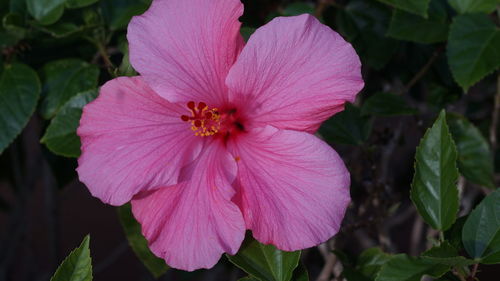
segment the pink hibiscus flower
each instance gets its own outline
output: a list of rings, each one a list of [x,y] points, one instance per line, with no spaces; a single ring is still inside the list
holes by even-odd
[[[133,18],[128,28],[131,63],[141,76],[135,77],[122,77],[110,81],[102,87],[98,98],[84,108],[78,133],[82,141],[82,152],[77,170],[80,178],[94,196],[111,205],[121,205],[129,201],[152,251],[173,267],[186,270],[213,267],[223,253],[236,254],[248,228],[260,242],[288,251],[311,247],[327,240],[338,231],[350,198],[349,194],[350,176],[342,160],[332,148],[313,135],[323,121],[343,109],[346,101],[352,102],[363,86],[360,70],[360,61],[353,48],[336,33],[310,15],[277,18],[257,30],[245,45],[239,31],[243,7],[239,0],[155,0],[147,13]]]

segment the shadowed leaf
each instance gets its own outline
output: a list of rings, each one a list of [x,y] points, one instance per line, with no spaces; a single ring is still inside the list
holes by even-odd
[[[487,15],[477,14],[469,14],[455,17],[450,29],[447,53],[449,64],[455,81],[466,91],[473,85],[490,73],[497,69],[500,65],[500,31],[488,17]]]
[[[53,281],[92,281],[92,268],[89,245],[90,241],[90,236],[87,235],[84,239],[80,246],[71,252],[65,259],[61,264],[54,275],[50,280]]]
[[[462,240],[465,248],[468,254],[475,259],[480,260],[481,263],[489,264],[500,263],[500,189],[497,189],[482,200],[480,204],[470,213],[464,225],[462,233]]]
[[[434,228],[440,230],[447,230],[455,221],[458,210],[458,190],[456,186],[456,182],[458,178],[458,170],[456,166],[457,153],[456,148],[446,123],[446,114],[443,110],[433,125],[425,134],[416,150],[415,163],[415,173],[412,184],[411,193],[411,198],[420,214],[426,222]]]
[[[79,94],[70,99],[61,109],[55,117],[51,120],[50,124],[41,140],[53,153],[67,157],[79,157],[81,152],[80,149],[81,144],[79,138],[76,133],[82,113],[82,108],[88,103],[97,97],[97,90],[90,90]]]
[[[135,253],[139,259],[153,275],[156,279],[157,278],[164,274],[169,268],[166,264],[164,260],[155,256],[149,249],[147,241],[144,237],[141,232],[141,227],[139,223],[134,218],[132,213],[130,204],[126,204],[117,208],[119,217],[124,231],[128,241],[132,249]]]
[[[41,88],[39,79],[35,71],[23,64],[14,64],[6,67],[0,79],[0,153],[19,135],[28,122],[36,107],[39,97]]]
[[[482,185],[490,188],[494,188],[493,175],[493,160],[489,145],[487,141],[479,130],[464,117],[457,114],[447,114],[447,118],[453,138],[456,144],[458,153],[458,167],[461,174],[468,180],[476,184]]]
[[[234,264],[252,276],[264,281],[288,281],[292,280],[293,273],[298,264],[301,251],[289,252],[282,251],[271,245],[263,245],[249,235],[248,234],[238,253],[233,256],[227,255],[228,259]],[[305,279],[297,279],[297,281],[301,281]]]

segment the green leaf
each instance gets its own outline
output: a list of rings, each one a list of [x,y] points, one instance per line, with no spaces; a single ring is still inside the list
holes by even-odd
[[[65,259],[58,268],[56,272],[50,281],[92,281],[92,268],[89,245],[90,241],[90,237],[87,235],[84,239],[80,246],[71,252]]]
[[[36,107],[39,97],[41,89],[41,85],[36,72],[26,65],[20,64],[14,64],[6,67],[0,79],[0,154],[21,132],[28,122]]]
[[[13,13],[25,14],[26,10],[26,0],[10,0],[9,3],[9,11]]]
[[[382,266],[380,271],[375,280],[378,281],[420,281],[423,275],[431,276],[436,278],[439,277],[448,271],[450,267],[446,265],[439,264],[419,258],[410,257],[405,254],[400,254],[394,256]]]
[[[0,47],[1,49],[15,45],[19,40],[20,39],[16,36],[6,32],[4,32],[0,30]]]
[[[449,4],[459,13],[463,14],[464,13],[489,13],[493,12],[498,4],[498,0],[448,0]]]
[[[447,52],[448,59],[452,74],[456,82],[466,91],[473,85],[490,73],[497,69],[500,65],[500,32],[493,22],[489,19],[487,15],[479,14],[469,14],[455,17],[451,25],[448,43]]]
[[[482,200],[480,204],[470,213],[464,225],[462,233],[462,240],[467,253],[472,257],[481,261],[481,263],[487,264],[500,263],[500,189],[497,189]]]
[[[256,278],[251,276],[246,276],[248,277],[245,277],[237,280],[240,281],[260,281],[260,280]]]
[[[98,9],[83,9],[82,14],[83,21],[85,26],[90,27],[94,27],[98,29],[98,30],[103,28],[104,22],[102,21],[104,21],[101,14],[96,11]],[[100,32],[102,31],[97,31]]]
[[[427,44],[446,41],[448,36],[448,31],[449,27],[446,6],[441,0],[432,0],[429,10],[429,16],[427,18],[399,10],[394,10],[388,32],[388,36],[398,39],[420,43]]]
[[[355,257],[352,256],[338,249],[334,249],[330,252],[332,252],[342,264],[344,267],[349,266],[353,266],[355,263]]]
[[[156,278],[161,276],[170,268],[166,265],[164,260],[157,257],[150,251],[147,240],[143,236],[141,233],[141,227],[139,223],[134,218],[132,213],[130,204],[126,204],[117,208],[120,221],[126,236],[131,247],[135,254],[152,274]]]
[[[238,253],[233,256],[227,255],[228,259],[234,264],[249,274],[263,281],[287,281],[291,280],[294,270],[298,264],[301,251],[289,252],[282,251],[271,245],[264,245],[255,240],[249,234],[247,237],[243,243]]]
[[[427,17],[427,8],[428,10],[430,0],[377,0],[379,1],[389,5],[393,6],[398,9],[399,9],[418,15],[425,17]]]
[[[44,87],[45,97],[42,103],[41,110],[42,116],[47,119],[52,118],[67,101],[77,94],[84,91],[95,89],[98,82],[99,70],[97,66],[89,64],[84,61],[77,59],[63,59],[47,63],[42,70],[45,80]]]
[[[309,278],[307,270],[303,264],[299,263],[299,264],[293,273],[293,275],[291,281],[309,281]],[[259,281],[261,280],[252,276],[247,276],[247,277],[237,280],[240,281]]]
[[[99,1],[100,0],[66,0],[66,7],[70,9],[79,8],[85,7],[95,3]]]
[[[245,41],[246,43],[250,37],[256,30],[256,28],[248,27],[241,27],[240,30],[240,32],[243,37]]]
[[[336,18],[336,22],[340,33],[345,37],[347,41],[351,42],[361,58],[362,62],[376,69],[380,69],[386,65],[393,56],[399,45],[399,41],[386,37],[387,30],[391,15],[391,10],[386,6],[375,1],[355,0],[350,0],[344,9],[339,9]]]
[[[24,27],[25,23],[25,21],[22,15],[15,13],[9,13],[4,16],[2,20],[2,24],[5,30],[12,34],[16,37],[20,39],[24,38],[27,32],[28,32],[26,28]]]
[[[457,266],[462,267],[471,265],[475,263],[475,261],[467,259],[463,256],[459,256],[457,249],[453,247],[450,243],[445,241],[438,246],[436,246],[422,253],[422,258],[431,262],[452,266]]]
[[[118,76],[128,76],[130,77],[135,76],[138,74],[137,73],[130,63],[129,54],[127,50],[127,53],[123,55],[122,61],[118,69]]]
[[[428,129],[416,150],[415,173],[412,184],[411,193],[411,198],[420,214],[426,222],[434,228],[440,230],[447,230],[455,221],[458,210],[458,203],[459,199],[456,184],[458,177],[458,170],[456,166],[457,153],[456,148],[446,123],[446,112],[443,110],[432,127]]]
[[[458,218],[455,222],[448,230],[444,232],[444,238],[455,248],[461,250],[463,249],[462,236],[462,232],[463,226],[467,218],[467,216],[463,216]]]
[[[309,281],[309,275],[307,270],[305,266],[301,263],[299,263],[299,264],[295,270],[294,269],[293,275],[291,280],[294,281]]]
[[[345,280],[350,281],[372,281],[375,279],[367,277],[358,270],[354,268],[350,267],[345,267],[342,272],[342,276]]]
[[[48,25],[52,24],[59,20],[63,14],[64,10],[64,4],[67,0],[26,0],[28,12],[41,24]]]
[[[361,116],[361,112],[360,109],[350,104],[346,104],[345,110],[335,115],[324,123],[323,124],[320,129],[320,134],[324,136],[329,141],[336,143],[359,145],[365,142],[369,137],[371,130],[371,121],[369,118]]]
[[[145,12],[149,6],[152,0],[101,0],[100,3],[103,15],[105,20],[112,30],[123,29],[127,26],[130,20],[133,16],[141,14]]]
[[[362,252],[358,258],[357,267],[360,273],[367,277],[369,277],[371,280],[375,279],[377,274],[382,266],[391,259],[391,255],[383,252],[379,247],[373,247],[375,248],[370,248]]]
[[[386,116],[403,115],[411,115],[419,112],[415,109],[410,107],[402,97],[394,94],[381,92],[373,95],[366,99],[362,106],[361,111],[362,115]]]
[[[79,26],[73,23],[69,22],[59,22],[49,26],[35,26],[37,29],[50,35],[56,38],[62,38],[70,36],[82,31],[85,29],[85,26]]]
[[[458,150],[458,167],[461,174],[468,180],[473,183],[491,188],[495,187],[493,179],[494,168],[493,165],[493,159],[488,142],[479,130],[463,116],[456,114],[448,114],[447,118],[449,126]]]
[[[137,73],[132,66],[130,62],[128,44],[125,36],[118,38],[119,43],[118,47],[120,51],[123,55],[122,61],[120,65],[117,70],[118,71],[117,76],[135,76],[138,74]]]
[[[425,99],[425,101],[429,106],[435,110],[438,110],[444,108],[448,105],[459,100],[463,94],[459,87],[447,87],[433,83],[431,83],[430,87],[428,94]],[[446,65],[446,71],[450,72],[449,71],[448,64],[444,58]],[[450,84],[453,84],[453,78],[451,77],[451,73],[449,73],[450,77]]]
[[[295,16],[303,14],[310,14],[314,15],[314,7],[313,5],[309,3],[299,2],[295,2],[288,5],[287,5],[283,11],[283,16]]]
[[[55,117],[51,120],[50,124],[41,140],[53,153],[67,157],[79,157],[81,153],[80,148],[81,145],[80,140],[76,133],[82,113],[82,108],[88,103],[97,97],[97,90],[90,90],[79,94],[70,99],[61,109]]]

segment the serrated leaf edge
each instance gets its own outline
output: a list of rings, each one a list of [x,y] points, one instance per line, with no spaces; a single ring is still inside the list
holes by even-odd
[[[449,64],[450,59],[449,54],[449,43],[451,36],[454,23],[455,25],[456,19],[460,16],[466,16],[469,14],[462,14],[458,16],[456,16],[453,18],[449,28],[448,39],[446,49],[446,54],[448,62],[448,68],[449,68],[455,82],[460,85],[460,86],[466,94],[470,88],[489,75],[493,73],[498,70],[498,67],[486,73],[480,78],[474,81],[475,80],[469,80],[469,85],[463,84],[459,81],[458,80],[455,73],[452,68],[450,62]],[[490,41],[493,38],[496,33],[494,33],[492,37],[491,37],[486,41]],[[496,32],[499,32],[498,27],[496,27]],[[478,64],[476,62],[474,65]]]
[[[421,144],[423,140],[427,137],[431,130],[434,126],[437,120],[439,120],[444,113],[444,125],[446,129],[447,134],[446,135],[450,138],[452,145],[456,158],[458,157],[458,152],[456,148],[456,145],[454,141],[446,121],[446,114],[445,110],[442,110],[435,121],[431,127],[427,129],[424,135],[420,140],[415,153],[414,172],[410,192],[410,198],[412,202],[416,208],[418,213],[419,213],[417,206],[414,199],[413,195],[415,176],[417,169],[417,165],[419,162],[417,158],[417,155],[421,149]],[[448,227],[441,229],[442,232],[450,228],[457,219],[457,215],[459,211],[460,199],[458,195],[458,188],[457,191],[457,210],[454,219]],[[454,169],[456,173],[457,177],[456,177],[455,181],[458,180],[459,173],[457,165],[457,158],[453,163]]]
[[[90,235],[86,235],[80,245],[76,248],[70,252],[62,262],[61,262],[53,276],[51,277],[50,281],[55,281],[54,279],[59,271],[61,267],[74,253],[82,248],[82,246],[86,245],[88,248],[90,244]],[[90,274],[93,279],[92,264],[92,258],[89,253],[90,265]],[[89,248],[89,252],[90,254],[90,250]]]
[[[3,149],[0,149],[0,155],[9,147],[22,132],[35,112],[37,108],[38,104],[40,100],[41,87],[41,83],[40,78],[39,78],[37,73],[29,66],[25,64],[19,63],[15,63],[8,67],[12,67],[12,65],[20,65],[28,67],[35,75],[37,83],[37,88],[38,88],[37,92],[37,96],[35,105],[31,111],[27,120],[23,125],[21,130],[9,141]],[[2,71],[4,72],[8,69],[6,68]],[[2,75],[3,77],[3,72]]]

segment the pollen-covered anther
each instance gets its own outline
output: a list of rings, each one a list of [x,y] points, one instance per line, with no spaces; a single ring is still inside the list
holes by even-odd
[[[186,104],[188,108],[191,113],[191,116],[183,115],[181,116],[181,120],[191,123],[191,130],[194,131],[195,135],[203,137],[208,136],[212,136],[219,132],[220,128],[220,115],[216,107],[211,109],[204,102],[200,102],[196,105],[195,101],[191,101]]]

